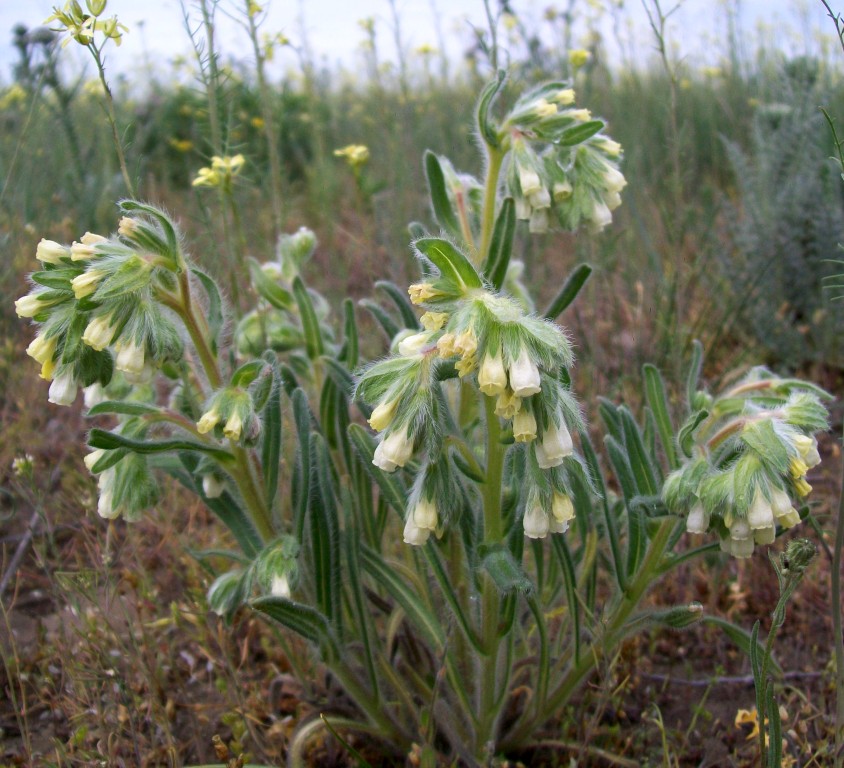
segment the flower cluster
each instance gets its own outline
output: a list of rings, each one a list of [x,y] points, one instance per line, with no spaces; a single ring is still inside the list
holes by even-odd
[[[669,476],[663,490],[663,497],[671,511],[687,514],[686,527],[690,533],[701,534],[711,530],[719,534],[722,550],[740,558],[750,557],[756,545],[770,544],[776,539],[778,525],[784,529],[793,528],[801,519],[798,509],[812,490],[806,479],[807,472],[821,462],[814,433],[827,427],[827,412],[820,399],[825,393],[808,389],[804,383],[774,377],[762,369],[757,369],[748,378],[711,404],[709,417],[697,429],[693,454],[690,461]]]
[[[50,381],[49,402],[68,406],[75,400],[79,386],[108,385],[115,369],[131,380],[142,380],[166,360],[180,358],[183,343],[176,328],[159,301],[173,290],[178,260],[160,227],[124,216],[116,236],[109,238],[88,232],[69,247],[46,239],[39,243],[36,254],[42,269],[32,274],[33,289],[15,302],[17,315],[35,320],[39,333],[26,350],[41,366],[41,377]]]
[[[366,369],[359,378],[357,395],[375,405],[368,422],[380,435],[372,463],[388,473],[407,465],[421,446],[427,451],[427,462],[436,462],[448,425],[442,422],[438,401],[439,382],[451,368],[461,380],[472,381],[481,393],[491,399],[495,417],[505,420],[515,442],[525,445],[530,480],[524,492],[526,501],[525,534],[536,537],[565,530],[574,513],[567,491],[571,468],[563,465],[575,453],[570,428],[581,428],[578,406],[559,373],[572,362],[571,346],[560,327],[526,313],[514,299],[483,287],[467,288],[440,274],[439,278],[409,286],[410,300],[427,310],[420,319],[421,330],[403,332],[393,345],[397,354]],[[430,532],[438,529],[438,507],[446,502],[447,494],[431,490],[426,480],[412,494],[404,540],[416,544],[426,541]]]
[[[601,120],[594,120],[589,110],[574,108],[575,92],[563,83],[550,83],[528,92],[516,103],[504,121],[500,130],[502,145],[510,153],[506,179],[508,191],[514,197],[518,219],[528,220],[531,232],[543,232],[548,229],[551,213],[555,214],[560,226],[573,231],[585,222],[594,233],[611,223],[613,210],[621,204],[620,192],[627,183],[618,167],[621,157],[621,146],[599,132],[605,127]]]
[[[191,185],[195,187],[217,187],[225,189],[230,188],[234,178],[239,175],[245,163],[245,158],[241,153],[234,156],[213,156],[210,167],[201,167]]]
[[[212,433],[219,438],[225,438],[235,441],[245,441],[251,443],[257,440],[261,430],[261,425],[256,410],[252,394],[246,388],[231,386],[219,390],[212,395],[206,408],[197,423],[197,429],[200,434]]]
[[[64,46],[72,39],[82,45],[87,46],[94,42],[95,32],[99,32],[107,39],[113,40],[118,47],[122,41],[122,35],[128,31],[127,27],[118,21],[116,16],[106,19],[100,18],[105,11],[107,0],[86,0],[87,14],[82,8],[78,0],[68,0],[62,8],[54,7],[53,14],[44,21],[45,25],[57,20],[61,25],[61,31],[69,32],[69,36],[65,41]]]

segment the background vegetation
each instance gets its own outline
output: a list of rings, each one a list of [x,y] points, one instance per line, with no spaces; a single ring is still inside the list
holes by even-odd
[[[127,195],[102,109],[102,87],[64,65],[65,53],[49,32],[17,28],[13,34],[20,57],[12,82],[0,91],[0,382],[0,470],[3,688],[6,704],[0,704],[0,759],[9,764],[154,765],[208,762],[215,757],[214,735],[260,762],[279,761],[294,725],[334,692],[332,681],[313,668],[304,689],[290,673],[288,657],[259,620],[245,615],[231,635],[206,611],[204,594],[211,577],[184,551],[214,546],[219,531],[198,502],[184,500],[174,487],[150,518],[131,526],[97,519],[94,482],[82,466],[84,422],[77,409],[54,409],[24,352],[31,335],[12,310],[41,236],[68,243],[86,231],[107,232],[115,220],[114,201]],[[515,14],[499,24],[515,89],[527,79],[571,77],[580,96],[625,148],[624,172],[630,183],[610,231],[587,239],[553,233],[530,241],[525,277],[548,300],[574,265],[586,260],[596,272],[564,319],[578,347],[575,390],[633,402],[643,362],[654,362],[677,387],[694,338],[706,348],[705,378],[714,386],[735,368],[761,362],[780,372],[797,370],[838,395],[842,391],[841,308],[823,285],[844,235],[842,188],[819,104],[844,120],[842,67],[823,53],[793,59],[764,48],[696,71],[672,54],[616,70],[607,67],[600,39],[591,39],[584,63],[576,68],[563,46],[546,49]],[[247,307],[244,255],[271,258],[278,234],[307,224],[321,243],[308,269],[327,296],[368,297],[378,277],[406,284],[411,264],[407,223],[426,215],[423,150],[447,153],[459,169],[473,171],[471,114],[476,95],[493,69],[493,39],[480,30],[468,60],[451,73],[435,51],[404,52],[400,64],[386,68],[376,55],[374,31],[363,24],[367,73],[354,78],[320,70],[304,53],[297,70],[268,83],[260,66],[270,49],[236,60],[209,55],[207,42],[196,40],[197,60],[119,82],[115,88],[116,121],[139,197],[177,212],[204,268],[221,278],[234,305]],[[737,705],[753,706],[748,661],[712,630],[697,630],[631,642],[584,697],[576,719],[562,712],[558,746],[525,758],[527,764],[562,765],[588,742],[618,756],[618,765],[752,765],[754,746],[734,724]],[[784,727],[802,766],[817,765],[832,729],[827,546],[837,480],[819,474],[816,538],[824,553],[793,604],[781,639],[780,663],[788,673]],[[778,594],[769,566],[759,558],[749,563],[722,563],[670,585],[673,601],[698,599],[711,613],[767,621]],[[229,194],[190,183],[212,155],[239,154],[247,161]],[[341,765],[352,758],[330,738],[314,748],[313,765]],[[353,143],[369,147],[369,161],[353,169],[335,150]],[[550,13],[546,20],[564,42],[571,19]],[[379,356],[386,343],[372,323],[367,352]],[[28,453],[33,457],[33,474],[12,471],[13,459]],[[653,3],[656,43],[672,49],[660,35],[659,6]],[[839,444],[830,439],[823,453],[837,459]],[[582,764],[603,764],[596,752]]]

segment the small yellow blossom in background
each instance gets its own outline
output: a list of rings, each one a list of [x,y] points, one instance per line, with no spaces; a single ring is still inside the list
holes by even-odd
[[[686,77],[680,79],[679,85],[681,90],[688,90],[691,88],[692,84],[691,80]]]
[[[501,18],[504,25],[505,29],[509,31],[513,31],[517,26],[517,19],[515,15],[508,13],[504,13]]]
[[[281,32],[271,35],[265,32],[261,38],[263,57],[268,62],[273,61],[276,49],[281,48],[290,44],[290,39]]]
[[[367,17],[362,19],[359,19],[357,23],[360,28],[368,34],[371,35],[374,33],[375,23],[374,17]]]
[[[424,57],[431,56],[437,52],[437,49],[433,46],[427,43],[419,46],[414,50],[416,54]]]
[[[706,66],[701,68],[701,72],[705,77],[710,78],[719,78],[723,76],[723,71],[720,67],[714,66]]]
[[[344,157],[353,170],[357,170],[368,161],[370,154],[367,146],[358,144],[351,144],[342,148],[334,150],[334,156]]]
[[[254,17],[261,13],[264,9],[263,6],[253,0],[250,0],[247,8],[247,12],[250,17]]]
[[[0,110],[5,110],[25,102],[27,95],[27,91],[18,84],[14,84],[5,90],[0,98]]]
[[[171,137],[168,141],[169,145],[175,149],[180,152],[190,152],[193,148],[193,144],[191,140],[185,139],[179,139]]]
[[[250,119],[250,125],[255,128],[259,130],[265,128],[265,120],[259,116],[255,116]]]
[[[591,58],[591,53],[584,49],[576,49],[569,52],[568,56],[569,62],[573,68],[578,69],[584,66]]]
[[[743,725],[749,724],[753,727],[745,739],[749,741],[758,737],[759,733],[759,722],[757,709],[755,707],[751,710],[739,709],[737,712],[734,724],[737,729]],[[784,721],[789,717],[787,711],[784,706],[780,706],[779,711],[780,719]],[[765,723],[767,727],[768,721],[766,717]]]
[[[103,94],[103,88],[101,82],[98,80],[93,79],[85,81],[82,88],[84,94],[88,96],[100,98]]]
[[[241,154],[233,156],[213,156],[211,166],[200,168],[195,178],[192,182],[192,186],[224,187],[229,185],[233,179],[240,173],[245,162],[245,157]]]

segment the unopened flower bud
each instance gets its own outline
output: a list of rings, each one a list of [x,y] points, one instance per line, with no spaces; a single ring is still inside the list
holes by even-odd
[[[41,302],[36,294],[28,294],[16,300],[15,301],[15,310],[18,317],[25,318],[32,318],[48,305]]]
[[[387,428],[392,421],[398,404],[399,397],[388,399],[383,399],[372,412],[369,421],[370,426],[375,430],[380,432]]]
[[[42,238],[42,240],[37,244],[36,257],[42,264],[59,264],[61,259],[66,258],[70,256],[70,249],[54,241]]]
[[[81,299],[95,292],[106,273],[101,270],[95,269],[91,269],[79,275],[71,280],[71,286],[77,300]]]
[[[71,245],[70,254],[73,261],[87,260],[96,255],[96,245],[108,241],[105,237],[88,232],[80,238],[80,242],[75,242]]]
[[[407,357],[412,357],[423,354],[425,350],[430,344],[430,333],[426,332],[422,332],[408,335],[400,341],[398,345],[398,351],[400,355]]]
[[[695,534],[703,534],[708,530],[709,524],[709,515],[700,501],[696,501],[693,505],[690,510],[686,520],[686,528],[687,532]]]
[[[219,498],[225,490],[225,482],[213,473],[202,475],[202,489],[206,497],[211,498]]]

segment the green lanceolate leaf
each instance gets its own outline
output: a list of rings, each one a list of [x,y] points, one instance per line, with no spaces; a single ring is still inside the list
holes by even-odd
[[[768,760],[767,765],[771,768],[779,768],[782,764],[782,725],[779,711],[774,694],[772,685],[766,692],[766,697],[765,708],[767,712],[769,722],[768,729]]]
[[[223,328],[224,320],[222,300],[219,289],[214,279],[198,268],[192,267],[190,271],[199,281],[207,297],[207,307],[205,313],[209,328],[209,336],[213,350],[217,351],[217,340]]]
[[[638,495],[635,478],[626,450],[611,435],[604,439],[607,451],[616,477],[625,499],[625,507],[627,514],[628,532],[626,574],[628,578],[635,574],[643,557],[647,544],[644,515],[641,505],[632,502]]]
[[[95,428],[90,431],[88,443],[91,447],[109,450],[117,448],[125,448],[135,453],[142,454],[151,454],[184,450],[189,450],[207,454],[223,462],[229,462],[233,456],[227,451],[221,448],[196,441],[175,439],[158,441],[140,440],[134,440],[119,434]]]
[[[120,209],[125,212],[140,212],[145,214],[156,220],[163,230],[166,240],[168,248],[173,258],[174,264],[179,261],[178,256],[179,251],[178,238],[177,234],[173,225],[169,218],[156,208],[133,200],[122,200],[119,205]]]
[[[490,243],[488,256],[483,268],[483,273],[496,290],[500,290],[505,280],[512,253],[513,244],[516,228],[515,204],[513,198],[507,197],[502,204],[495,223]]]
[[[363,299],[358,302],[362,307],[369,311],[382,328],[389,341],[392,341],[399,331],[399,327],[387,311],[382,308],[378,303],[370,299]]]
[[[264,481],[264,488],[268,508],[272,509],[278,486],[280,455],[282,439],[281,386],[278,373],[274,366],[272,387],[262,413],[263,428],[261,438],[261,464]]]
[[[309,640],[322,646],[335,646],[331,633],[329,621],[325,615],[313,608],[282,597],[268,596],[255,599],[249,602],[251,607]]]
[[[546,319],[555,320],[574,300],[581,290],[592,273],[593,269],[589,264],[580,264],[571,272],[559,292],[544,310],[543,315]]]
[[[674,439],[674,431],[670,416],[667,397],[664,382],[660,372],[656,367],[650,364],[644,365],[645,392],[647,401],[653,415],[657,431],[670,468],[675,469],[679,466]]]
[[[744,629],[727,620],[714,616],[704,616],[701,622],[719,627],[736,646],[752,660],[751,653],[751,647],[755,645],[753,653],[758,654],[757,658],[761,658],[764,654],[764,649],[759,641]],[[780,675],[782,671],[778,663],[771,656],[768,662],[769,666],[776,674]],[[760,675],[761,673],[761,663],[760,665]]]
[[[645,444],[638,426],[629,410],[622,406],[618,411],[621,418],[624,442],[631,468],[635,478],[638,496],[654,496],[660,493],[661,485],[658,473],[646,449]]]
[[[436,154],[428,150],[424,156],[424,166],[434,215],[438,224],[453,237],[460,237],[460,227],[457,216],[453,209],[447,193],[445,178],[439,159]]]
[[[678,434],[678,443],[684,455],[688,458],[692,456],[694,441],[694,434],[697,428],[709,415],[709,411],[705,410],[701,410],[692,415],[681,428]]]
[[[303,281],[298,275],[293,282],[293,293],[298,306],[305,338],[307,354],[310,359],[315,360],[325,353],[322,334],[313,304]]]
[[[476,119],[479,131],[484,140],[490,147],[497,148],[499,144],[498,130],[490,117],[490,109],[504,85],[506,78],[505,70],[498,70],[495,80],[491,81],[482,92],[478,103]]]
[[[299,442],[294,480],[294,491],[292,495],[294,507],[294,529],[298,540],[302,541],[311,488],[311,453],[310,442],[312,418],[306,395],[302,389],[298,388],[292,394],[291,399],[298,440]]]
[[[161,409],[156,406],[143,403],[120,401],[105,401],[95,405],[86,413],[90,417],[107,414],[112,414],[136,416],[140,416],[160,413]]]
[[[697,390],[699,377],[701,373],[703,358],[703,347],[700,341],[694,339],[692,346],[692,354],[686,386],[687,392],[687,401],[691,409],[692,405]]]
[[[392,282],[384,280],[380,280],[375,283],[375,288],[383,291],[393,301],[401,316],[405,328],[414,329],[419,329],[419,321],[415,311],[409,299],[407,291],[402,290]]]
[[[573,146],[582,143],[596,134],[604,128],[604,123],[599,120],[593,120],[582,123],[563,132],[559,139],[554,143],[560,146]]]
[[[341,619],[341,580],[340,535],[336,493],[330,464],[331,459],[325,439],[316,431],[311,436],[312,488],[309,508],[311,527],[310,531],[317,602],[320,609],[329,619],[332,625],[339,631]]]
[[[247,257],[251,280],[257,293],[276,309],[289,310],[294,306],[294,300],[289,291],[270,278],[263,270],[261,265],[255,258]]]
[[[354,306],[353,300],[347,297],[343,302],[344,320],[344,348],[342,358],[349,369],[353,370],[357,367],[359,360],[359,338]]]
[[[520,563],[516,561],[511,551],[502,545],[497,547],[491,548],[482,556],[481,563],[501,593],[505,594],[517,591],[529,596],[535,591],[535,587],[525,572]]]
[[[438,620],[428,609],[420,599],[417,593],[389,562],[366,548],[361,549],[361,562],[365,571],[402,606],[409,621],[418,630],[435,646],[437,652],[441,651],[445,638],[444,632]]]
[[[443,278],[456,285],[465,289],[474,289],[482,287],[482,280],[468,258],[451,243],[441,238],[423,238],[414,242],[414,247],[435,265]]]
[[[576,573],[570,550],[564,536],[552,536],[552,545],[563,575],[565,592],[572,624],[571,636],[574,642],[574,659],[577,664],[580,656],[581,639],[580,635],[581,609],[577,593],[577,582]]]
[[[253,382],[267,365],[266,361],[260,360],[254,360],[240,366],[233,374],[231,380],[231,387],[247,388]]]

